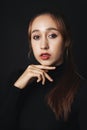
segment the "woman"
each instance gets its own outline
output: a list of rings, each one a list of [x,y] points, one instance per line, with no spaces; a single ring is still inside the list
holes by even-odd
[[[80,130],[87,129],[85,117],[87,117],[87,88],[86,81],[76,72],[74,64],[72,58],[71,50],[72,44],[70,32],[70,30],[64,19],[65,18],[57,13],[47,11],[38,14],[34,17],[32,19],[30,22],[28,30],[29,44],[30,49],[29,54],[30,52],[30,58],[32,53],[33,54],[36,60],[36,64],[30,64],[27,68],[15,81],[11,83],[8,91],[8,95],[6,101],[4,101],[1,112],[0,116],[1,120],[1,128],[5,128],[3,127],[15,129],[17,128],[21,129],[26,128],[30,130],[75,130],[73,129]]]

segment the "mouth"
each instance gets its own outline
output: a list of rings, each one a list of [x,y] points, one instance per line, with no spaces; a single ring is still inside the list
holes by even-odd
[[[48,53],[42,53],[40,56],[41,59],[43,60],[47,60],[52,56]]]

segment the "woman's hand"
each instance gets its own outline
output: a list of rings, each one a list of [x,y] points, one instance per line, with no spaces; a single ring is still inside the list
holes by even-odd
[[[47,79],[51,82],[54,80],[46,73],[50,70],[54,70],[55,68],[56,67],[52,67],[41,65],[29,65],[25,71],[24,72],[14,84],[14,86],[20,88],[21,89],[25,88],[27,84],[31,82],[33,79],[37,78],[37,83],[41,81],[42,81],[43,86],[45,84],[45,80]]]

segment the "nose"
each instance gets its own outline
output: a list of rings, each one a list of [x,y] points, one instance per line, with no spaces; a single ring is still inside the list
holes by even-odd
[[[41,41],[40,48],[43,49],[49,49],[49,46],[48,41],[46,37],[44,37]]]

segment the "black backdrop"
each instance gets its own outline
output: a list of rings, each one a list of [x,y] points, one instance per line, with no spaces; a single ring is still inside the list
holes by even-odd
[[[28,64],[28,59],[27,55],[28,51],[28,44],[27,31],[29,19],[31,18],[32,14],[34,14],[36,10],[41,9],[39,8],[47,7],[58,8],[62,10],[64,14],[67,18],[69,22],[71,28],[73,40],[73,50],[75,62],[77,64],[79,73],[86,78],[87,78],[87,16],[86,11],[87,13],[87,7],[86,0],[44,0],[42,1],[38,0],[18,1],[14,0],[16,1],[4,1],[1,3],[0,4],[0,29],[1,34],[0,41],[0,83],[1,85],[5,83],[9,76],[12,72],[21,68],[26,68]]]

